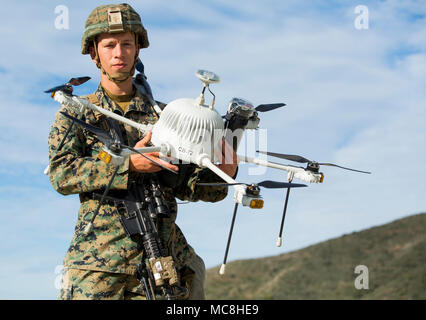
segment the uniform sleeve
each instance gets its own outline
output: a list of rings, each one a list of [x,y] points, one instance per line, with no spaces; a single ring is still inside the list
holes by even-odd
[[[102,161],[97,158],[97,151],[88,146],[87,137],[78,125],[74,124],[62,148],[58,151],[57,149],[68,127],[71,125],[72,121],[58,112],[55,121],[51,128],[48,139],[49,149],[49,178],[51,183],[55,190],[64,195],[73,194],[92,191],[106,188],[113,174],[115,167]],[[121,165],[111,186],[112,189],[127,189],[129,166],[129,156],[126,161]],[[76,117],[77,115],[69,108],[62,106],[60,110]]]
[[[223,200],[227,196],[228,192],[228,187],[221,187],[201,186],[195,185],[200,182],[207,183],[225,182],[222,179],[209,169],[205,168],[195,167],[191,174],[189,174],[187,180],[180,187],[176,189],[176,197],[181,200],[192,201],[198,201],[215,202]]]

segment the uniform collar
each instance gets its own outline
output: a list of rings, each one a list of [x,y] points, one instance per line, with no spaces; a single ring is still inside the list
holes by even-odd
[[[152,107],[151,106],[148,100],[140,91],[136,89],[135,91],[135,95],[130,102],[130,104],[126,113],[126,114],[133,111],[148,113]],[[100,103],[101,107],[108,110],[122,115],[123,113],[120,107],[109,98],[105,92],[105,91],[101,84],[99,84],[95,94],[97,98]]]

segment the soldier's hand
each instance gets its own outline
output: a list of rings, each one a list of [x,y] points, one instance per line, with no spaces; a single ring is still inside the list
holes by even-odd
[[[144,173],[150,173],[157,172],[164,169],[139,154],[130,154],[130,170],[139,172]],[[151,159],[172,170],[178,171],[178,167],[170,163],[159,158],[159,152],[153,152],[149,153],[144,154]],[[139,141],[133,148],[141,148],[146,147],[150,140],[153,132],[149,131],[142,140]]]

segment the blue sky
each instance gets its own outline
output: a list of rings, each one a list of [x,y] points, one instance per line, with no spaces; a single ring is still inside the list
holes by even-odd
[[[372,171],[373,175],[363,175],[324,166],[325,182],[292,192],[285,224],[283,248],[275,248],[284,198],[284,191],[264,190],[265,207],[258,213],[242,207],[238,213],[229,256],[229,261],[282,254],[325,240],[425,211],[425,166],[426,110],[425,106],[426,62],[426,6],[424,1],[207,1],[183,0],[179,1],[134,1],[128,2],[139,12],[148,31],[151,45],[141,52],[148,78],[157,99],[167,103],[177,98],[198,96],[201,87],[193,72],[198,69],[212,70],[221,76],[221,82],[213,86],[219,112],[225,113],[228,101],[235,97],[244,97],[255,105],[270,102],[285,102],[285,108],[261,115],[260,127],[267,130],[268,151],[297,154],[322,162],[332,162],[349,167]],[[54,191],[43,171],[47,164],[47,136],[58,106],[43,90],[65,82],[72,77],[88,75],[93,79],[75,91],[85,95],[95,89],[99,80],[98,71],[88,57],[80,54],[80,42],[85,20],[98,1],[19,1],[7,1],[2,5],[6,13],[0,31],[4,45],[0,63],[0,149],[0,213],[3,219],[0,229],[0,270],[1,278],[0,299],[56,299],[55,270],[61,264],[72,236],[79,204],[77,196],[61,196]],[[178,222],[190,243],[205,260],[207,267],[219,265],[222,261],[233,208],[231,188],[228,198],[218,204],[198,203],[181,206]],[[249,175],[250,165],[240,165],[240,181],[286,180],[286,173],[268,169],[261,175]],[[355,29],[355,7],[361,4],[369,8],[369,29]],[[69,29],[55,29],[55,7],[64,4],[69,10]]]

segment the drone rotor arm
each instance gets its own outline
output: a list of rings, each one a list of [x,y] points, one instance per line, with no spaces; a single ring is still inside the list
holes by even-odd
[[[136,129],[142,133],[145,134],[152,129],[152,125],[147,125],[136,122],[119,115],[113,112],[97,106],[91,103],[85,99],[80,98],[76,96],[71,97],[67,97],[64,95],[60,95],[56,94],[54,98],[59,102],[62,103],[74,106],[83,107],[87,107],[94,111],[98,112],[106,116],[114,119],[120,122],[128,125]]]
[[[317,183],[322,182],[323,176],[321,173],[315,173],[305,169],[306,168],[289,165],[285,165],[257,158],[253,158],[246,156],[238,155],[238,162],[244,162],[253,164],[263,166],[280,170],[288,172],[289,178],[290,176],[308,183]]]
[[[237,155],[239,163],[240,162],[244,162],[262,166],[273,168],[289,172],[304,170],[302,171],[306,170],[302,167],[298,167],[290,165],[285,165],[278,163],[257,158],[254,158],[242,155]]]

